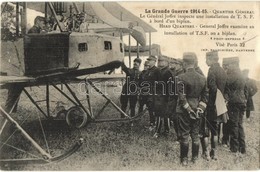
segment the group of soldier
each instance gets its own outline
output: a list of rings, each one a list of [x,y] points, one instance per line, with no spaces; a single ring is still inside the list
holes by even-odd
[[[217,145],[220,141],[220,124],[223,124],[223,130],[222,145],[230,147],[230,152],[245,154],[246,150],[245,135],[243,125],[243,115],[246,110],[247,117],[250,117],[250,112],[253,108],[252,96],[258,91],[254,80],[247,78],[248,70],[241,71],[239,65],[239,57],[233,57],[223,58],[223,63],[220,67],[218,52],[215,51],[206,53],[206,63],[209,67],[208,74],[206,78],[198,65],[198,60],[196,54],[192,52],[185,52],[182,59],[169,60],[166,56],[160,56],[157,58],[151,54],[144,63],[144,69],[141,73],[139,69],[142,62],[140,58],[135,58],[133,68],[128,68],[122,63],[122,69],[126,74],[126,81],[121,94],[121,103],[122,109],[125,113],[129,101],[130,103],[131,116],[135,116],[135,108],[139,99],[139,114],[143,111],[144,104],[148,108],[150,124],[149,130],[154,132],[153,137],[157,138],[163,135],[167,136],[172,125],[180,145],[180,155],[181,165],[188,165],[189,137],[191,137],[192,143],[192,162],[195,163],[199,156],[199,148],[201,143],[202,149],[202,157],[208,161],[211,159],[217,160]],[[222,96],[227,113],[219,114],[217,111],[219,104],[217,96]],[[158,68],[155,66],[158,59]],[[209,139],[211,148],[209,151]],[[162,127],[164,127],[164,131],[162,133]]]

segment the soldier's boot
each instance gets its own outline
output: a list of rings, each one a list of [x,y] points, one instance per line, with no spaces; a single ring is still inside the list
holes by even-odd
[[[154,138],[158,138],[161,130],[162,121],[161,117],[157,117],[156,120],[156,125],[155,132],[153,136]]]
[[[180,145],[180,157],[181,163],[183,166],[187,166],[188,164],[188,155],[189,147],[189,143],[182,142]]]
[[[218,131],[218,137],[217,135],[218,140],[218,144],[221,144],[220,134],[221,130],[221,124],[222,126],[221,122],[219,125],[218,123],[218,129],[217,133]]]
[[[208,137],[202,137],[204,138],[200,138],[201,142],[202,150],[202,158],[208,161],[210,160],[209,152],[208,147]]]
[[[213,136],[211,140],[211,148],[210,155],[211,159],[216,160],[217,160],[216,149],[218,142],[218,136]]]
[[[199,142],[193,142],[192,145],[192,162],[195,163],[196,163],[198,159],[199,149]]]
[[[170,119],[166,117],[164,119],[164,125],[165,133],[164,131],[165,136],[168,136],[169,135],[170,127]]]

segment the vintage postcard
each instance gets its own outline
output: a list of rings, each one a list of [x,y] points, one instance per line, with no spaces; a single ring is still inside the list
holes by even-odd
[[[260,76],[260,2],[177,2],[141,1],[97,2],[84,1],[34,2],[6,2],[1,2],[1,37],[0,86],[0,166],[1,170],[58,170],[63,171],[128,170],[258,170],[260,161],[259,138],[259,124],[260,102],[259,96]]]

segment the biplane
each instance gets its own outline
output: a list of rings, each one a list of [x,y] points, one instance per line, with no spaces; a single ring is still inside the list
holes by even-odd
[[[118,77],[110,75],[104,75],[103,72],[113,73],[114,69],[119,67],[124,58],[125,52],[125,45],[122,39],[123,35],[129,35],[128,56],[131,57],[131,46],[130,37],[132,36],[137,42],[136,50],[138,58],[139,47],[146,47],[145,50],[151,52],[151,32],[157,31],[129,12],[118,4],[113,2],[106,2],[102,3],[94,2],[69,3],[59,2],[55,3],[49,2],[22,2],[12,3],[6,2],[2,4],[2,15],[9,4],[16,7],[16,32],[17,36],[22,35],[24,56],[24,76],[12,76],[8,75],[0,77],[0,83],[1,89],[8,89],[12,91],[9,87],[20,88],[32,103],[49,122],[53,120],[63,112],[68,125],[78,129],[84,127],[87,123],[92,122],[131,121],[137,119],[141,114],[131,117],[120,109],[120,107],[98,88],[94,85],[93,81],[101,81],[117,79],[122,79],[122,76]],[[47,146],[42,146],[26,131],[11,114],[19,100],[19,96],[8,113],[3,107],[0,107],[0,112],[3,118],[0,135],[4,135],[8,123],[15,127],[15,132],[18,131],[37,151],[41,155],[33,156],[29,158],[19,157],[20,158],[9,157],[0,160],[0,164],[15,163],[47,163],[60,161],[69,156],[80,148],[84,140],[80,137],[71,148],[66,149],[65,152],[58,155],[52,153],[48,148],[49,147],[45,137],[46,132],[42,131],[44,137],[43,141]],[[27,34],[26,22],[27,18],[26,12],[27,8],[36,10],[44,13],[46,18],[50,15],[54,17],[59,29],[58,31],[39,34]],[[71,102],[72,106],[66,110],[60,106],[54,115],[50,108],[50,94],[51,96],[50,86],[66,99]],[[106,99],[106,102],[95,115],[92,110],[89,94],[89,87],[91,87],[102,96]],[[87,32],[79,32],[75,31],[73,22],[74,18],[80,11],[85,13],[89,16]],[[124,115],[127,118],[103,119],[96,119],[110,103],[119,113]],[[86,99],[86,105],[78,98],[70,84],[84,82]],[[36,100],[30,93],[31,87],[45,86],[45,100]],[[62,14],[67,17],[73,24],[71,30],[64,29],[61,22],[57,17]],[[14,148],[16,147],[7,143],[13,134],[12,134],[5,140],[1,140],[0,150],[8,146]],[[146,33],[149,32],[149,46],[146,46]],[[40,128],[44,130],[43,124],[40,120]],[[38,105],[43,102],[45,103],[44,108]],[[1,57],[5,56],[4,48]],[[98,77],[90,74],[100,74]],[[18,24],[20,18],[22,23]],[[15,149],[25,152],[19,148]],[[63,87],[67,89],[66,93]],[[20,29],[22,33],[19,33]],[[2,48],[4,43],[2,42]]]

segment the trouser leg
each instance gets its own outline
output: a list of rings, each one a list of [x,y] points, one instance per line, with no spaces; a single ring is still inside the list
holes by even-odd
[[[247,110],[246,113],[246,117],[249,118],[250,118],[250,110]]]
[[[6,101],[5,106],[5,110],[6,112],[10,112],[10,111],[13,107],[13,110],[11,111],[16,112],[17,110],[18,102],[23,89],[23,87],[21,86],[11,86],[8,90],[7,100]]]
[[[211,146],[210,157],[215,160],[217,160],[216,149],[217,151],[218,139],[218,131],[219,125],[218,123],[214,121],[210,121],[210,125],[211,137]]]
[[[209,161],[209,156],[210,158],[209,153],[208,147],[209,143],[209,138],[207,137],[203,137],[201,138],[200,138],[202,149],[202,157],[208,161]]]
[[[238,128],[239,135],[238,139],[239,143],[239,149],[240,147],[239,151],[242,153],[246,153],[245,137],[245,135],[243,125],[243,112],[240,112],[239,117],[239,124],[238,122],[239,130]]]
[[[126,95],[121,95],[120,100],[121,106],[121,110],[124,112],[126,112],[128,101],[128,96]],[[121,117],[122,118],[126,117],[125,116],[122,112]]]
[[[179,118],[178,119],[178,132],[180,144],[180,158],[181,162],[183,165],[187,165],[188,160],[189,142],[189,137],[191,129],[191,121],[188,113],[181,113],[183,114],[178,114]]]
[[[168,117],[164,117],[164,125],[165,133],[168,134],[170,130],[170,119]]]
[[[193,141],[192,144],[192,160],[195,164],[195,162],[198,158],[199,150],[199,141]]]
[[[159,134],[161,130],[162,122],[162,118],[158,116],[157,118],[156,116],[156,124],[155,133]]]
[[[155,124],[155,119],[154,106],[153,99],[152,101],[150,97],[148,101],[148,103],[147,101],[149,116],[150,120],[150,124]]]
[[[229,119],[230,123],[230,150],[233,152],[237,152],[239,149],[239,143],[238,139],[239,135],[239,113],[237,109],[236,109],[232,111],[230,117],[230,121]]]
[[[188,141],[184,141],[186,142],[181,142],[180,145],[180,157],[181,163],[186,163],[188,162],[188,157],[189,145]],[[187,164],[183,164],[185,165]]]
[[[229,144],[229,127],[230,129],[229,124],[230,126],[229,121],[228,119],[227,123],[223,123],[223,131],[222,144],[230,145]]]
[[[134,95],[130,97],[130,108],[131,112],[130,113],[131,117],[134,117],[135,115],[135,109],[137,101],[137,96]]]
[[[200,119],[196,119],[198,120],[192,120],[191,123],[191,128],[190,133],[192,141],[192,160],[195,164],[195,162],[198,158],[199,148],[199,143],[200,139],[199,139],[200,123]]]

